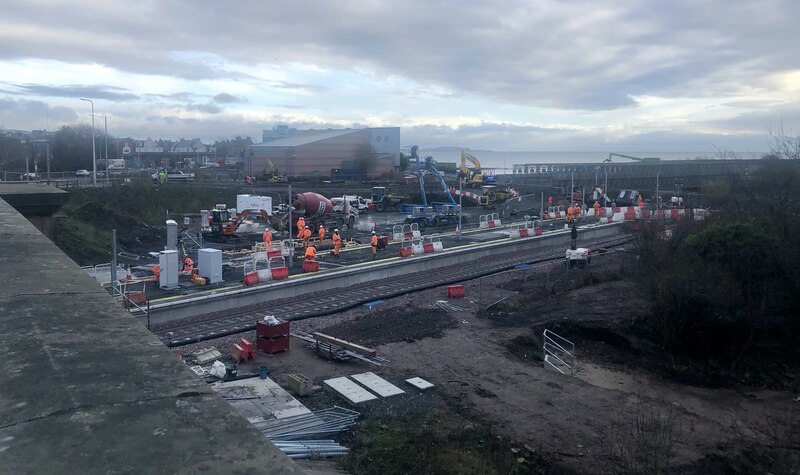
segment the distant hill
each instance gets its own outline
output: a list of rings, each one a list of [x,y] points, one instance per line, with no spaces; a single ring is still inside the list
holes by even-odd
[[[430,152],[460,152],[462,149],[467,151],[471,151],[471,149],[463,147],[449,146],[441,146],[443,147],[421,148]]]

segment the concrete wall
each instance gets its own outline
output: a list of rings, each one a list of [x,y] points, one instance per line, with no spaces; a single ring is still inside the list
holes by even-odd
[[[396,127],[382,127],[380,128],[369,128],[369,141],[379,155],[390,154],[393,159],[393,167],[400,167],[400,128]]]
[[[302,473],[297,466],[278,450],[205,383],[196,376],[155,337],[128,315],[116,301],[9,204],[0,199],[0,277],[4,283],[0,288],[0,374],[4,375],[0,390],[0,472],[5,473]]]

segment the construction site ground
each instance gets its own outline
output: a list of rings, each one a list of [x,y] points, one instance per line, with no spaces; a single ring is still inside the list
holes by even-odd
[[[405,394],[353,407],[364,415],[354,431],[336,438],[353,448],[351,456],[339,462],[345,470],[360,473],[442,472],[447,473],[602,473],[631,470],[636,462],[630,452],[644,443],[656,457],[663,447],[642,442],[642,423],[672,447],[671,465],[684,473],[725,473],[754,466],[784,469],[755,448],[779,444],[781,437],[789,437],[799,409],[797,393],[729,385],[722,387],[685,383],[669,374],[665,355],[638,338],[630,325],[648,310],[648,302],[626,271],[633,253],[614,253],[595,259],[589,269],[544,268],[498,274],[465,282],[466,298],[448,299],[446,288],[435,288],[392,299],[373,309],[361,307],[334,315],[292,322],[292,330],[319,331],[375,349],[391,362],[379,368],[360,361],[332,362],[314,356],[301,340],[292,339],[290,351],[270,356],[259,353],[254,362],[240,365],[240,374],[266,363],[274,380],[286,388],[286,374],[301,373],[320,386],[325,379],[372,371],[405,390]],[[546,328],[574,342],[577,359],[574,374],[560,374],[544,366],[541,357],[542,331]],[[299,399],[312,410],[346,404],[334,395],[321,390]],[[183,347],[184,354],[201,347],[215,346],[225,354],[238,337],[256,338],[254,334],[243,334]],[[428,391],[418,391],[403,381],[416,375],[436,385]],[[329,462],[321,470],[332,470]]]

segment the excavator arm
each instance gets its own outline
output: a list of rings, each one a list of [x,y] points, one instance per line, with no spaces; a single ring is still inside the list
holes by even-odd
[[[460,170],[463,177],[469,177],[470,175],[470,171],[468,167],[466,165],[467,158],[466,157],[466,152],[462,149],[461,154]]]
[[[464,177],[466,177],[466,182],[468,186],[483,185],[485,181],[494,182],[488,180],[489,177],[484,176],[479,160],[464,150],[462,148],[461,155],[461,165],[460,170]],[[474,166],[471,168],[467,167],[467,162],[470,162]]]
[[[461,154],[461,172],[468,174],[477,175],[481,174],[481,165],[478,159],[462,149]],[[473,166],[471,170],[465,165],[468,160]]]
[[[232,223],[231,228],[233,234],[239,226],[248,216],[255,215],[260,216],[264,221],[269,222],[269,215],[264,209],[258,210],[251,209],[247,209],[242,211],[236,219]]]

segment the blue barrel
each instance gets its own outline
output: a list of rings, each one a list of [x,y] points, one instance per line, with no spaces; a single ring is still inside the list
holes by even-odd
[[[268,375],[268,369],[266,365],[261,365],[259,368],[259,375],[260,379],[266,379]]]

